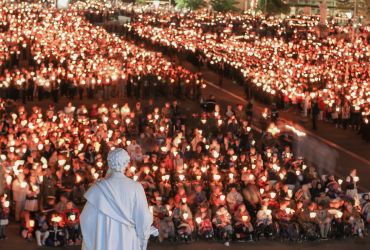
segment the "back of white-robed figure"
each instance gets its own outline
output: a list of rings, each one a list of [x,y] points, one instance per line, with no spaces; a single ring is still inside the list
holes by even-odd
[[[147,245],[147,241],[150,236],[153,219],[148,206],[144,190],[140,183],[134,181],[125,176],[123,173],[129,163],[130,159],[126,151],[122,149],[115,149],[108,154],[108,164],[110,173],[108,177],[98,181],[86,192],[85,197],[88,200],[81,214],[81,227],[83,238],[83,244],[82,249],[91,250],[145,250]]]

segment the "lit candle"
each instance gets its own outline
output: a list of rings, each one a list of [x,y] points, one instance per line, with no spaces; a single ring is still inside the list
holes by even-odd
[[[4,201],[3,206],[4,204],[4,207],[8,208],[10,206],[10,202],[8,201]]]
[[[183,213],[183,216],[184,220],[187,220],[188,216],[189,216],[187,212]]]
[[[201,217],[197,217],[196,220],[196,221],[199,225],[202,221]]]
[[[215,173],[213,177],[215,181],[219,181],[221,177],[220,175],[216,174]]]
[[[317,212],[310,212],[310,217],[311,219],[315,218],[317,214],[315,213]]]

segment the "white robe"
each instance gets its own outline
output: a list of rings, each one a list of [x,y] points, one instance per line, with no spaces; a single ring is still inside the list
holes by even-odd
[[[153,220],[152,215],[148,207],[147,201],[144,190],[140,183],[133,181],[122,174],[116,172],[109,177],[99,181],[86,192],[85,196],[87,202],[81,214],[80,221],[84,243],[81,249],[88,250],[145,250],[147,246],[147,241],[150,236],[150,230]]]

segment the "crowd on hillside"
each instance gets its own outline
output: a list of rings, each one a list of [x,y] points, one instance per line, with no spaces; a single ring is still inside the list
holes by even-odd
[[[370,219],[368,195],[359,195],[357,190],[359,179],[355,169],[343,181],[330,174],[323,176],[292,151],[291,141],[294,134],[281,131],[272,123],[273,119],[268,111],[262,116],[265,129],[261,138],[253,132],[251,120],[254,115],[251,106],[222,107],[210,101],[203,112],[196,113],[191,117],[184,118],[184,109],[177,101],[169,102],[158,108],[151,99],[148,103],[137,102],[134,106],[113,104],[106,104],[74,107],[71,102],[59,111],[52,105],[46,108],[26,107],[10,101],[0,100],[0,193],[1,197],[0,224],[0,238],[5,239],[6,226],[12,217],[20,224],[20,236],[30,241],[36,238],[37,245],[60,246],[80,244],[81,238],[79,223],[80,208],[85,202],[83,194],[97,179],[104,178],[107,168],[106,158],[110,150],[119,147],[125,148],[132,157],[126,175],[143,185],[154,217],[154,225],[160,230],[159,242],[167,239],[189,241],[195,238],[216,238],[228,245],[230,240],[257,240],[261,237],[272,237],[295,241],[304,239],[309,240],[351,236],[356,235],[363,238]]]

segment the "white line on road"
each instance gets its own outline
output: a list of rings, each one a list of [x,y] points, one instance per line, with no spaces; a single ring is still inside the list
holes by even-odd
[[[370,166],[370,161],[346,149],[330,141],[315,134],[310,131],[303,128],[301,129],[305,131],[304,132],[326,144],[349,155],[354,158]],[[244,103],[245,105],[246,101],[243,97],[242,97],[233,93],[210,82],[205,80],[206,84],[221,91],[227,94]],[[287,123],[291,123],[295,124],[291,121],[287,121],[287,120],[283,118],[279,119]]]

